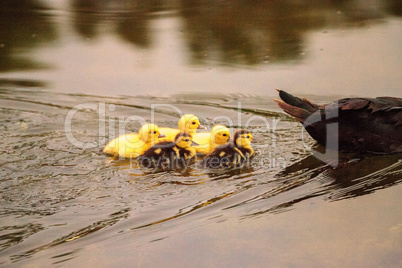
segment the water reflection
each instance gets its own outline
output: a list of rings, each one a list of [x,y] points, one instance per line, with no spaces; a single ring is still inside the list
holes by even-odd
[[[378,189],[390,187],[402,181],[401,173],[402,173],[402,154],[395,154],[393,155],[370,155],[364,156],[346,155],[340,156],[345,159],[342,165],[334,169],[327,167],[319,160],[313,156],[309,156],[298,162],[289,166],[280,173],[279,176],[293,176],[306,172],[310,172],[314,170],[321,170],[321,172],[310,174],[309,179],[315,179],[326,185],[326,190],[322,193],[329,193],[329,200],[338,200],[360,196],[369,194]]]
[[[18,1],[8,0],[0,1],[0,72],[10,71],[16,69],[20,70],[41,68],[48,67],[44,63],[34,60],[23,53],[45,43],[53,41],[57,39],[57,35],[56,26],[46,12],[49,8],[40,2],[33,0],[24,0]]]
[[[187,45],[191,54],[191,64],[207,64],[211,62],[216,62],[226,65],[254,65],[264,63],[303,59],[306,34],[308,30],[318,29],[324,26],[357,25],[376,19],[382,18],[381,8],[374,9],[355,1],[336,1],[325,3],[312,2],[298,3],[291,1],[259,1],[255,3],[240,1],[202,1],[198,0],[178,1],[168,3],[161,1],[120,1],[116,3],[106,2],[77,0],[72,2],[73,19],[75,28],[78,34],[86,39],[93,39],[99,34],[101,25],[109,23],[122,39],[141,48],[150,48],[152,41],[152,35],[149,24],[154,17],[164,13],[154,12],[179,11],[175,13],[183,20],[183,31]]]
[[[302,59],[304,54],[307,32],[325,27],[348,27],[356,25],[363,25],[384,17],[385,14],[401,15],[400,1],[370,1],[370,6],[362,1],[347,0],[317,1],[260,1],[256,2],[234,1],[203,1],[199,0],[173,1],[152,0],[146,1],[125,0],[117,1],[96,1],[72,0],[66,2],[71,15],[67,17],[77,35],[86,40],[95,40],[103,34],[116,34],[123,40],[140,48],[150,48],[154,39],[150,24],[155,17],[167,16],[176,16],[181,19],[183,35],[189,51],[191,64],[207,64],[215,62],[225,65],[256,65],[270,62],[295,61]],[[47,13],[50,9],[40,1],[30,0],[16,1],[6,0],[0,2],[0,17],[2,22],[0,26],[0,71],[8,71],[18,69],[34,69],[46,67],[44,63],[36,61],[24,54],[40,44],[52,42],[58,38],[57,27],[62,26],[55,23]]]
[[[350,156],[343,156],[350,161],[341,167],[334,169],[326,165],[312,155],[305,158],[287,167],[275,176],[276,180],[266,182],[268,190],[233,205],[228,208],[234,208],[245,207],[245,212],[242,218],[254,218],[266,214],[273,214],[282,213],[291,210],[293,206],[303,201],[320,196],[329,201],[336,201],[370,194],[377,190],[387,188],[396,185],[402,181],[402,155],[389,155],[365,156],[362,158],[351,159]],[[252,212],[248,211],[253,208]]]
[[[19,260],[25,258],[29,257],[36,253],[61,244],[65,243],[70,242],[98,231],[111,226],[115,224],[119,221],[128,217],[130,209],[126,208],[114,213],[109,215],[107,219],[103,219],[90,225],[83,228],[75,231],[67,235],[61,237],[47,244],[41,246],[19,254],[11,256],[11,258],[14,262]]]
[[[87,39],[91,39],[95,38],[98,34],[98,24],[102,21],[102,17],[99,13],[101,12],[100,4],[105,2],[103,1],[88,1],[72,0],[71,3],[71,7],[73,11],[73,16],[71,20],[73,21],[74,30],[82,37]]]
[[[254,3],[239,1],[216,2],[194,1],[183,1],[181,13],[184,19],[186,39],[192,55],[192,62],[198,64],[212,61],[230,65],[237,64],[255,65],[261,63],[300,59],[303,51],[303,31],[321,23],[313,18],[309,18],[308,14],[300,10],[297,5],[292,4],[288,1],[283,1],[279,3],[275,1],[261,1]]]
[[[74,0],[71,3],[73,25],[76,32],[83,38],[87,40],[92,40],[102,33],[102,26],[109,24],[112,26],[112,31],[116,31],[121,38],[126,41],[141,48],[147,48],[151,45],[150,38],[150,33],[149,24],[151,17],[151,13],[158,9],[157,1],[96,1]]]
[[[242,96],[217,94],[209,99],[196,95],[184,95],[179,98],[130,97],[112,98],[79,94],[65,94],[26,88],[36,83],[17,84],[14,88],[6,89],[15,82],[4,80],[5,88],[0,90],[1,116],[3,125],[1,142],[6,153],[0,155],[2,174],[0,181],[2,190],[0,215],[3,224],[0,228],[0,264],[10,264],[42,266],[46,264],[67,262],[71,267],[74,260],[80,261],[90,259],[109,264],[118,258],[122,243],[127,249],[138,248],[173,234],[187,241],[194,241],[181,235],[185,229],[197,233],[204,224],[211,231],[219,230],[219,224],[227,219],[245,221],[251,225],[256,218],[272,216],[304,205],[310,212],[309,201],[314,200],[320,205],[337,200],[369,194],[378,189],[394,186],[401,182],[401,155],[381,156],[371,156],[334,170],[303,151],[297,122],[282,120],[278,126],[276,150],[271,147],[273,133],[266,130],[262,122],[256,122],[253,128],[260,136],[260,143],[255,143],[256,157],[250,168],[226,172],[208,171],[195,165],[183,172],[165,172],[155,173],[135,166],[132,161],[110,161],[105,156],[97,154],[100,148],[84,150],[75,146],[66,139],[63,123],[67,112],[78,103],[97,102],[113,103],[119,114],[140,114],[148,119],[150,113],[147,108],[150,103],[172,103],[184,110],[196,111],[203,118],[215,114],[225,114],[234,119],[237,115],[237,100]],[[74,137],[83,141],[99,140],[99,113],[94,110],[82,110],[74,116]],[[268,118],[277,118],[279,114],[261,109],[266,106],[266,100],[258,97],[242,97],[242,116],[244,121],[256,113]],[[162,110],[156,113],[157,123],[173,126],[177,124],[177,114],[168,115]],[[271,165],[271,149],[278,153],[276,159],[286,158],[286,167]],[[232,229],[242,236],[234,235],[230,239],[242,241],[246,236],[243,225]],[[110,251],[114,257],[106,258],[104,254],[93,253],[90,248]],[[271,237],[265,235],[252,238],[252,243],[264,243]],[[362,200],[365,209],[377,212],[383,207],[368,205]],[[265,221],[263,232],[272,230],[271,221]],[[311,218],[325,226],[328,218]],[[255,254],[265,256],[266,248],[260,248]],[[397,197],[389,196],[389,202],[396,202]],[[287,244],[278,242],[277,246],[288,248]],[[199,252],[203,248],[196,244],[195,250]],[[395,214],[396,207],[387,214]],[[293,227],[285,231],[299,231]],[[124,264],[132,262],[124,258]],[[221,235],[232,235],[229,231]]]
[[[386,3],[386,8],[389,13],[398,16],[402,16],[402,8],[401,1],[399,0],[392,0],[387,2]]]
[[[41,224],[37,224],[29,223],[24,225],[8,226],[4,226],[0,227],[0,232],[2,233],[0,236],[0,251],[4,249],[12,246],[21,242],[28,237],[29,237],[34,234],[45,229]]]

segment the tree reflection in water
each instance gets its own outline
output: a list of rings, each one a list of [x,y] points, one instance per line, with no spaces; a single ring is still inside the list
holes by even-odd
[[[287,61],[297,61],[303,59],[305,47],[306,32],[326,27],[347,27],[364,25],[382,18],[387,14],[401,15],[400,1],[370,1],[368,5],[365,1],[347,0],[311,1],[269,0],[253,2],[237,0],[231,1],[185,0],[168,1],[164,0],[125,0],[115,1],[67,0],[71,23],[76,33],[85,40],[93,40],[103,34],[115,33],[123,40],[141,49],[152,47],[152,30],[149,23],[154,19],[166,16],[176,16],[182,20],[182,30],[190,55],[190,64],[203,65],[213,63],[225,65],[254,65]],[[25,54],[39,45],[57,40],[57,25],[48,14],[49,8],[40,1],[30,0],[13,1],[3,0],[0,4],[0,71],[8,71],[18,69],[36,69],[46,66],[31,59]]]
[[[45,43],[53,41],[57,39],[57,33],[55,25],[49,15],[47,14],[48,8],[38,1],[32,0],[22,0],[18,1],[10,0],[2,0],[0,3],[0,72],[16,70],[34,69],[47,67],[46,65],[31,59],[21,52],[31,51],[35,47],[37,47]]]

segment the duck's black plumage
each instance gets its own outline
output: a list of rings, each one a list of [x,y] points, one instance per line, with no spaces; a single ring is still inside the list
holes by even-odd
[[[191,148],[186,148],[180,147],[177,143],[173,142],[165,141],[166,142],[161,142],[153,146],[149,149],[142,155],[138,159],[139,163],[144,167],[151,168],[158,168],[163,170],[178,169],[182,169],[187,167],[192,161],[192,159],[195,155],[195,149]],[[179,137],[185,137],[191,139],[191,136],[187,133],[179,133],[176,137],[176,142]]]
[[[204,158],[204,165],[209,168],[232,168],[241,167],[253,156],[254,152],[252,149],[246,148],[236,144],[236,140],[238,139],[241,134],[246,134],[251,132],[245,130],[238,130],[234,136],[233,143],[231,143],[219,146],[212,152]]]
[[[299,120],[303,125],[308,133],[318,142],[326,147],[346,151],[362,152],[385,153],[402,153],[402,99],[390,97],[364,98],[346,98],[335,101],[325,105],[317,105],[312,103],[306,99],[301,99],[285,92],[279,89],[279,94],[282,101],[276,100],[280,107],[287,113]]]

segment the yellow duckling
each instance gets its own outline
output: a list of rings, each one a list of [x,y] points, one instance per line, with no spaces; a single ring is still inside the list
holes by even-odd
[[[164,137],[164,135],[160,133],[158,126],[154,124],[147,123],[141,127],[139,133],[132,133],[126,134],[114,139],[107,144],[103,150],[105,154],[115,157],[135,158],[142,154],[158,141],[158,138]]]
[[[181,132],[190,133],[188,134],[192,135],[196,133],[197,129],[205,129],[205,127],[200,124],[199,119],[198,117],[192,114],[184,114],[179,120],[178,125],[179,129],[165,128],[167,127],[160,128],[161,133],[163,133],[167,136],[162,140],[167,141],[174,141],[177,134]]]
[[[254,155],[254,151],[251,144],[253,138],[251,132],[247,130],[242,129],[237,131],[234,136],[234,140],[233,143],[223,145],[218,147],[204,159],[204,163],[205,167],[212,168],[226,168],[241,167],[245,163]]]
[[[197,153],[208,154],[212,152],[218,146],[226,144],[229,140],[231,136],[230,132],[228,128],[222,125],[216,125],[212,128],[211,132],[195,133],[193,136],[193,141],[200,145],[193,147],[196,149]]]
[[[194,143],[190,134],[183,132],[181,132],[175,136],[175,142],[164,141],[154,145],[138,158],[139,163],[144,167],[151,168],[158,168],[163,170],[176,169],[184,169],[188,167],[196,153],[195,149],[192,146],[197,144]]]

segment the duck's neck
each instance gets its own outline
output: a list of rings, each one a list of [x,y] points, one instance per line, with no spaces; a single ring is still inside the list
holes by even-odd
[[[209,141],[209,145],[211,149],[212,147],[214,149],[220,145],[218,144],[212,140],[212,137]]]
[[[150,146],[154,145],[157,141],[157,139],[151,138],[147,138],[146,140],[142,139],[142,141],[146,144]]]
[[[213,148],[214,149],[219,146],[223,145],[227,143],[227,141],[223,141],[219,142],[214,138],[216,137],[211,135],[210,139],[209,140],[209,144],[210,148]]]
[[[196,150],[192,147],[188,147],[190,148],[186,148],[189,152],[189,157],[191,158],[195,156],[196,154]]]
[[[196,133],[196,129],[184,129],[180,131],[187,133],[191,135],[195,133]]]

